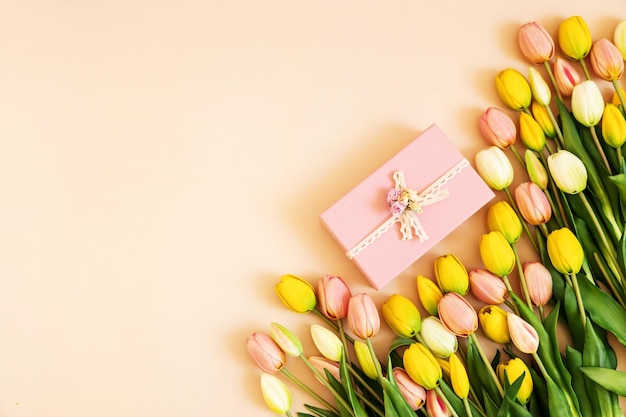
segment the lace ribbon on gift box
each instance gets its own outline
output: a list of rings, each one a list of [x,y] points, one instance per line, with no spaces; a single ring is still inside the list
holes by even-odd
[[[391,217],[346,253],[348,258],[352,259],[389,229],[396,223],[400,222],[400,231],[402,235],[402,240],[413,240],[413,231],[420,242],[429,238],[417,215],[422,212],[422,207],[441,201],[449,196],[449,191],[441,188],[465,167],[470,164],[467,160],[463,159],[451,168],[432,184],[420,193],[406,186],[403,171],[395,171],[393,175],[395,186],[388,194],[387,201],[390,205]]]

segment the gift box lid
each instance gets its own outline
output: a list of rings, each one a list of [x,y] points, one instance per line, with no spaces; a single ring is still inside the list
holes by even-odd
[[[400,274],[419,258],[494,197],[493,192],[437,125],[433,124],[404,148],[353,188],[320,215],[321,222],[374,288],[380,289]],[[401,217],[402,222],[393,216],[388,199],[389,191],[398,187],[402,189],[413,189],[420,197],[418,210]],[[407,238],[407,227],[411,238]]]

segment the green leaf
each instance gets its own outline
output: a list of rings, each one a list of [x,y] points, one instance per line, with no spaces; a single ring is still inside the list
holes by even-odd
[[[597,384],[614,393],[620,396],[626,396],[626,372],[608,368],[600,367],[581,367],[580,371]]]
[[[585,329],[585,343],[582,355],[583,366],[588,367],[592,367],[596,366],[605,367],[607,363],[607,355],[604,348],[604,345],[596,333],[592,323],[588,323]],[[613,409],[613,402],[618,400],[617,396],[612,392],[597,384],[592,380],[588,380],[586,383],[590,401],[596,415],[611,416]]]
[[[384,398],[384,411],[385,417],[399,417],[393,405],[391,400],[388,395],[386,391],[383,392]]]
[[[620,343],[626,346],[626,310],[619,305],[615,299],[605,292],[585,279],[580,279],[578,281],[585,308],[589,314],[593,322],[597,324],[604,329],[610,332],[618,339]]]
[[[560,388],[568,390],[571,397],[576,398],[572,388],[572,380],[570,372],[564,364],[563,359],[560,353],[560,349],[558,343],[557,329],[559,314],[559,306],[558,303],[546,318],[544,322],[544,326],[549,335],[553,352],[553,354],[557,368],[561,376],[562,381],[566,384]]]
[[[501,398],[497,385],[490,375],[492,375],[482,360],[474,343],[473,338],[467,338],[467,353],[468,375],[471,384],[475,392],[479,392],[483,390],[488,393],[494,403],[500,406]]]
[[[400,337],[396,337],[392,342],[389,348],[389,352],[391,352],[400,347],[404,346],[408,346],[416,342],[415,340],[407,338]]]
[[[326,369],[325,370],[326,377],[329,383],[336,392],[334,395],[341,417],[353,417],[352,412],[345,407],[339,399],[339,398],[349,403],[346,393],[341,383]]]
[[[574,416],[571,408],[563,391],[554,381],[550,376],[545,377],[548,394],[549,408],[551,416],[570,417]]]
[[[565,300],[564,309],[569,332],[572,338],[573,344],[578,350],[582,350],[584,343],[584,328],[582,324],[578,307],[578,303],[573,288],[569,285],[565,287]]]
[[[569,346],[566,346],[566,361],[572,376],[572,385],[578,399],[580,411],[582,417],[594,417],[594,412],[588,397],[585,381],[582,373],[579,368],[582,366],[582,354],[577,350]]]
[[[333,411],[332,410],[328,410],[310,405],[306,404],[304,406],[310,411],[314,413],[315,416],[320,417],[339,417],[339,415]],[[309,414],[301,413],[299,411],[298,415],[303,417],[306,416],[310,416]]]
[[[355,417],[368,417],[355,392],[352,384],[352,380],[350,376],[345,356],[342,352],[340,363],[340,377],[342,385],[346,393],[350,404],[354,413]]]
[[[516,417],[533,417],[524,406],[517,402],[516,398],[525,377],[525,373],[523,373],[511,384],[506,386],[504,401],[508,406],[510,415]],[[509,379],[505,378],[505,383]]]
[[[387,397],[391,402],[399,417],[414,417],[415,415],[413,410],[402,395],[391,370],[388,374],[388,379],[383,379],[382,381],[384,390],[387,395]],[[388,361],[388,369],[392,370],[391,359],[389,356]]]
[[[483,389],[482,391],[483,399],[483,405],[485,409],[485,411],[488,417],[497,417],[497,416],[499,412],[499,406],[493,401],[488,393]]]

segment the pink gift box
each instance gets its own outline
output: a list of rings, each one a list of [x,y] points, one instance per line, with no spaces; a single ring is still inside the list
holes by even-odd
[[[419,136],[320,215],[320,220],[373,287],[380,289],[400,274],[419,258],[494,197],[493,192],[463,156],[436,125],[432,125]]]

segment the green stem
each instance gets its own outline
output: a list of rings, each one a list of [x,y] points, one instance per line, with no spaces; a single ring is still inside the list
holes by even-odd
[[[562,96],[562,95],[560,91],[556,82],[554,74],[550,65],[549,61],[544,61],[544,67],[547,73],[559,100],[563,101]]]
[[[564,148],[564,138],[562,132],[554,114],[550,107],[551,106],[544,106],[547,111],[549,117],[555,129],[557,144],[558,148],[560,149]]]
[[[310,395],[326,407],[331,410],[338,412],[338,410],[316,393],[300,380],[292,374],[284,366],[280,371],[289,379]],[[325,376],[324,379],[325,381]]]
[[[447,398],[439,386],[435,386],[435,390],[438,396],[442,399],[446,406],[446,407],[453,417],[459,417],[456,411],[452,406]]]
[[[356,417],[353,410],[351,405],[347,403],[341,394],[336,390],[333,387],[327,380],[325,375],[323,375],[319,372],[317,370],[304,355],[299,356],[307,366],[314,374],[326,387],[334,396],[337,401],[349,412],[351,416]]]
[[[542,374],[545,380],[552,379],[548,373],[543,363],[538,354],[535,352],[531,354],[534,359]],[[573,402],[573,400],[569,394],[563,389],[563,393],[565,397],[571,412],[572,416],[578,416],[580,415],[576,407]]]
[[[343,325],[343,321],[340,319],[338,320],[337,321],[337,326],[339,333],[344,349],[344,353],[346,360],[346,361],[349,365],[350,361],[349,350],[347,344],[347,336]]]
[[[289,417],[293,417],[292,413],[288,410],[287,410],[285,414],[285,415]]]
[[[364,380],[360,374],[358,374],[348,363],[348,369],[355,379],[359,381],[359,382],[380,404],[384,404],[383,400],[378,394],[370,385],[367,381]]]
[[[334,321],[329,319],[320,311],[316,308],[312,310],[315,313],[325,321],[328,325],[332,327],[335,331],[340,332],[339,327],[339,325]],[[344,332],[344,336],[349,342],[353,344],[354,343],[354,339],[349,335]],[[338,320],[339,323],[342,320]]]
[[[626,100],[623,95],[622,90],[619,86],[617,82],[617,79],[613,80],[612,79],[612,83],[623,109],[623,111],[626,111]]]
[[[540,253],[539,249],[534,237],[528,228],[528,226],[521,215],[519,209],[516,204],[514,200],[508,187],[505,187],[504,190],[506,194],[510,204],[514,210],[521,222],[523,228],[526,234],[534,248],[537,253]]]
[[[599,153],[603,163],[609,174],[612,174],[612,170],[610,166],[609,162],[602,147],[596,132],[595,126],[590,126],[589,128],[591,132],[593,139],[595,145]]]
[[[523,294],[527,304],[530,310],[533,310],[532,300],[531,300],[527,284],[519,256],[517,249],[515,244],[511,244],[515,257],[519,276]]]
[[[504,275],[502,278],[507,290],[510,294],[514,294],[514,292],[511,285],[507,275]],[[519,314],[519,311],[515,303],[509,303],[511,304],[506,304],[517,314]]]
[[[384,378],[381,366],[379,361],[378,360],[370,338],[366,338],[365,340],[368,347],[371,358],[375,365],[379,382],[382,388],[383,386],[384,388],[383,378]]]
[[[513,146],[510,147],[511,151],[512,152],[520,164],[525,170],[526,168],[526,166],[524,158],[522,158],[517,149]]]
[[[622,307],[626,309],[626,304],[624,301],[623,296],[621,291],[615,287],[614,279],[609,275],[609,273],[604,267],[597,252],[594,252],[593,255],[594,258],[602,276],[603,276],[606,283],[610,287],[611,292]],[[624,289],[624,282],[619,282],[622,290]]]
[[[578,60],[580,63],[583,70],[585,76],[587,80],[591,80],[591,77],[586,65],[584,58],[582,58]]]
[[[583,328],[586,326],[586,315],[582,298],[580,291],[576,274],[570,274],[573,288],[578,306],[578,308]]]
[[[472,414],[471,408],[469,402],[467,398],[463,398],[463,401],[466,412],[468,417],[473,417],[473,412]]]
[[[480,357],[488,370],[501,396],[504,397],[504,390],[497,376],[483,350],[475,333],[473,333],[468,336],[471,338],[475,345]]]

